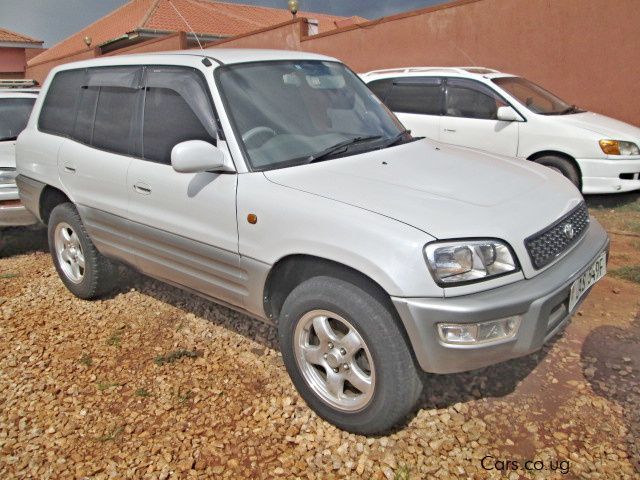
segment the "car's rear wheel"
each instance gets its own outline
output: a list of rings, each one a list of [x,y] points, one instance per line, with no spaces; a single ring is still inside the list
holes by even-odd
[[[342,429],[361,434],[368,434],[384,432],[395,425],[413,409],[422,389],[422,383],[405,336],[394,315],[381,299],[370,291],[345,281],[330,277],[315,277],[304,282],[295,288],[285,300],[278,324],[280,344],[285,364],[294,384],[309,406],[319,415]]]
[[[113,288],[117,274],[116,266],[105,257],[99,253],[87,234],[77,211],[71,203],[64,203],[57,206],[52,210],[48,223],[48,234],[49,246],[55,267],[61,279],[67,288],[75,295],[84,299],[90,299],[98,297]]]
[[[579,171],[577,169],[571,161],[562,157],[552,155],[548,155],[537,158],[535,162],[553,169],[567,178],[579,189],[581,188],[581,184]]]

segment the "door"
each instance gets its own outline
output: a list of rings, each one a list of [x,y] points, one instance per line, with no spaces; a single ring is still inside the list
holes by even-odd
[[[445,106],[445,114],[442,118],[440,140],[446,143],[468,147],[508,156],[515,157],[518,149],[519,122],[497,121],[497,111],[499,107],[508,105],[501,97],[490,88],[478,81],[460,78],[447,78],[446,83]]]
[[[423,136],[435,140],[439,140],[440,124],[444,100],[443,79],[436,77],[404,77],[393,79],[386,79],[371,83],[370,87],[396,115],[405,127],[410,130],[414,136]]]
[[[197,291],[238,306],[245,305],[247,274],[240,268],[236,214],[236,195],[237,175],[233,173],[178,173],[171,167],[171,150],[178,143],[188,140],[203,140],[215,144],[217,140],[215,116],[207,85],[201,71],[186,67],[148,67],[145,71],[141,152],[140,157],[132,161],[127,176],[129,207],[130,232],[134,246],[137,267],[147,274]]]
[[[107,214],[122,218],[126,217],[128,203],[126,181],[127,171],[136,148],[134,141],[138,128],[138,105],[142,97],[140,86],[142,68],[135,67],[112,67],[73,71],[75,78],[71,76],[54,80],[64,83],[52,86],[70,97],[76,105],[75,113],[68,113],[71,123],[65,136],[70,137],[63,142],[58,155],[58,168],[62,184],[71,195],[82,215],[95,210],[97,215]],[[60,94],[57,90],[47,96]],[[50,107],[46,103],[43,110]]]

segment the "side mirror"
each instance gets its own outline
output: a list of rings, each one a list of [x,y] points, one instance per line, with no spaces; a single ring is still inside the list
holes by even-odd
[[[180,173],[197,173],[209,171],[216,172],[232,172],[236,170],[229,164],[224,155],[223,151],[210,143],[200,140],[188,140],[180,143],[174,146],[171,152],[171,163],[174,170]]]
[[[497,119],[501,121],[506,121],[510,122],[517,121],[522,122],[523,120],[521,116],[510,106],[503,106],[498,108],[497,113]]]

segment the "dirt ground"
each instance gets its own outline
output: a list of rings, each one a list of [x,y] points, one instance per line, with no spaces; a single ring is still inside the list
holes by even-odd
[[[640,195],[588,198],[591,210],[613,234],[609,275],[595,287],[564,334],[536,354],[472,372],[446,376],[428,375],[420,408],[391,435],[367,438],[342,432],[317,417],[297,395],[282,364],[272,328],[214,304],[124,269],[119,289],[101,301],[87,302],[75,298],[63,287],[51,263],[42,229],[0,229],[0,478],[322,478],[418,479],[423,478],[584,478],[601,479],[640,478]]]

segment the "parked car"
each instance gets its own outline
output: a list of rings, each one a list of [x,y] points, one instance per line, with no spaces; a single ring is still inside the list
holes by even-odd
[[[16,138],[26,125],[37,95],[36,91],[8,90],[0,90],[0,227],[11,226],[21,226],[34,224],[38,221],[21,203],[15,181],[16,174],[15,159],[15,146]]]
[[[588,112],[566,102],[527,79],[481,67],[414,67],[408,68],[372,71],[361,76],[365,82],[413,133],[446,143],[473,148],[510,157],[521,157],[552,168],[571,180],[584,194],[625,192],[640,189],[640,128],[599,114]]]
[[[413,409],[422,389],[420,371],[447,373],[474,369],[533,352],[563,328],[591,286],[605,274],[608,245],[607,233],[590,216],[579,192],[567,179],[541,166],[412,138],[352,71],[333,58],[307,53],[263,50],[215,49],[115,57],[57,66],[49,75],[28,125],[18,139],[18,182],[25,205],[47,225],[52,259],[65,286],[78,297],[91,300],[108,291],[115,282],[114,261],[121,261],[148,275],[222,303],[277,326],[284,363],[299,393],[317,413],[345,430],[363,433],[384,432]]]

